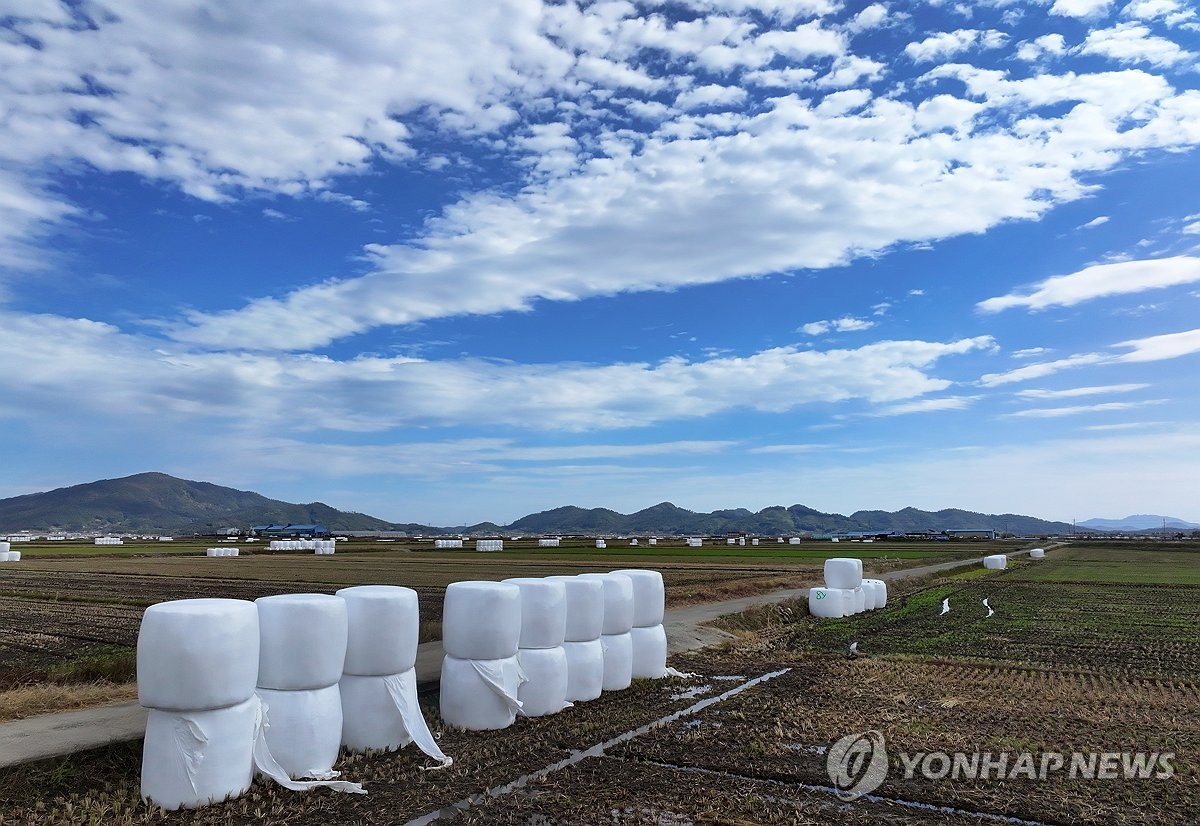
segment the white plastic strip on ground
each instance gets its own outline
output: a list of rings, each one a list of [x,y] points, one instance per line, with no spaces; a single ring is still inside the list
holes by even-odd
[[[453,764],[453,759],[445,755],[441,750],[429,729],[420,709],[417,697],[417,689],[415,669],[409,669],[403,673],[387,676],[384,680],[385,686],[403,721],[406,730],[420,750],[430,757],[439,761],[441,766],[433,768],[446,768]]]
[[[426,826],[442,819],[452,819],[460,813],[485,802],[490,798],[499,797],[525,787],[528,783],[538,781],[557,771],[591,757],[603,757],[608,749],[641,736],[655,729],[673,722],[683,717],[692,715],[757,685],[787,673],[792,669],[786,668],[758,676],[719,695],[707,698],[688,707],[653,721],[582,751],[574,752],[571,756],[505,784],[491,788],[463,799],[441,809],[432,811],[408,821],[408,826]]]

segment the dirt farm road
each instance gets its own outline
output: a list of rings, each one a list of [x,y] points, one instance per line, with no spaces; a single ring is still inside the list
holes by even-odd
[[[0,768],[104,746],[113,743],[139,739],[144,735],[147,710],[134,703],[41,715],[0,724]],[[760,605],[807,598],[808,587],[778,590],[757,595],[675,608],[666,612],[664,622],[668,643],[668,655],[706,647],[724,641],[730,635],[706,624],[724,615],[739,613]],[[432,641],[419,646],[416,667],[418,684],[434,685],[439,679],[443,654],[440,641]],[[970,558],[883,573],[876,577],[887,581],[924,576],[968,565],[980,565],[980,559]],[[1028,549],[1008,553],[1009,558],[1028,553]]]

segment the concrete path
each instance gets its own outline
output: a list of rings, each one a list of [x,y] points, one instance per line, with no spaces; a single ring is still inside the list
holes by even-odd
[[[73,753],[114,743],[139,739],[144,735],[147,711],[135,703],[48,714],[0,724],[0,768]],[[760,605],[807,598],[808,588],[793,588],[716,602],[685,606],[666,611],[664,619],[669,655],[706,647],[733,638],[729,634],[706,624],[721,616],[742,612]],[[431,685],[438,682],[443,654],[440,640],[419,645],[416,665],[418,685]],[[876,577],[888,581],[923,576],[969,565],[980,565],[980,557],[887,572]],[[1029,553],[1024,550],[1008,553],[1010,557]]]

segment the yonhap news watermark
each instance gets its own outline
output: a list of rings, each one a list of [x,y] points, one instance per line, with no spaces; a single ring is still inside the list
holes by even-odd
[[[990,751],[982,752],[895,752],[896,764],[892,764],[882,732],[871,730],[841,738],[827,752],[826,767],[834,788],[840,798],[849,801],[874,792],[894,769],[903,780],[1008,781],[1021,779],[1039,781],[1055,779],[1082,780],[1166,780],[1175,776],[1174,752],[1135,751],[1045,752]]]

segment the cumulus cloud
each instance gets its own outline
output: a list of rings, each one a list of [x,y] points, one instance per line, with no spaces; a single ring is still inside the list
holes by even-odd
[[[979,310],[986,313],[995,313],[1015,307],[1026,307],[1033,310],[1041,310],[1057,306],[1071,306],[1096,298],[1135,293],[1185,284],[1200,282],[1200,258],[1185,256],[1171,258],[1130,261],[1091,266],[1073,274],[1052,277],[1034,286],[1032,292],[1021,294],[1014,293],[988,299],[977,304]]]
[[[831,332],[845,332],[866,330],[876,326],[876,322],[865,319],[846,316],[839,319],[812,322],[802,325],[799,331],[811,336],[816,336]]]
[[[1196,55],[1183,49],[1173,41],[1152,34],[1147,26],[1132,22],[1119,24],[1111,28],[1089,32],[1080,49],[1080,53],[1099,55],[1125,63],[1145,62],[1155,66],[1168,66],[1195,59]]]
[[[993,49],[1003,45],[1007,38],[1004,33],[993,30],[960,29],[952,32],[944,32],[932,35],[920,41],[909,43],[905,48],[905,54],[916,63],[940,61],[974,48]]]
[[[1093,18],[1107,14],[1112,5],[1112,0],[1055,0],[1050,10],[1050,14],[1076,18]]]
[[[1050,33],[1023,43],[1019,46],[1016,54],[1019,59],[1031,62],[1036,62],[1047,58],[1060,56],[1066,53],[1067,49],[1063,35],[1056,33]]]

